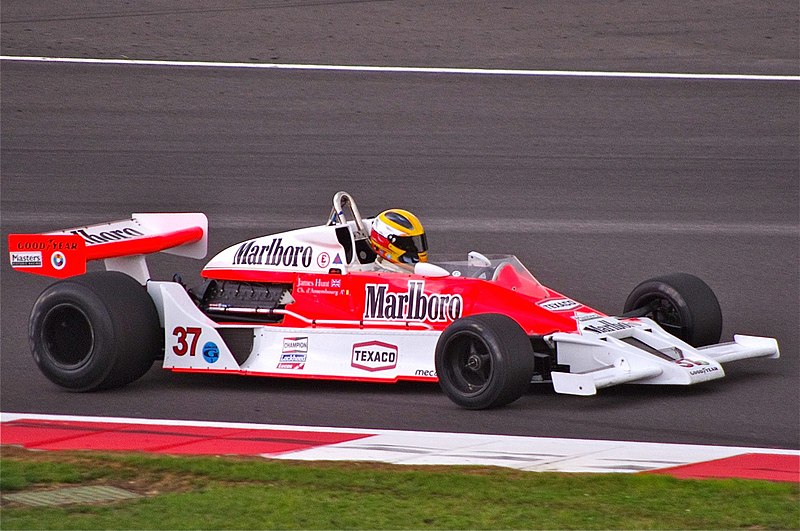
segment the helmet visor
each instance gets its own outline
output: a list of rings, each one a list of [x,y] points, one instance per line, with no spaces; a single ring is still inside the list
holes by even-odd
[[[394,246],[405,252],[400,259],[401,262],[408,263],[416,263],[420,261],[420,255],[426,253],[428,249],[427,239],[425,233],[414,236],[396,236],[392,242]]]

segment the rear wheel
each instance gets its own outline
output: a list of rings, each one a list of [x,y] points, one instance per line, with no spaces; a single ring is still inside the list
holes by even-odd
[[[163,341],[157,311],[145,288],[131,277],[119,272],[96,272],[59,281],[45,289],[34,304],[30,319],[29,335],[33,356],[41,371],[52,381],[58,385],[72,391],[90,391],[126,385],[142,376],[160,353]]]
[[[480,314],[457,320],[448,327],[439,338],[436,349],[435,362],[440,385],[445,394],[458,405],[468,409],[483,409],[502,406],[517,400],[528,389],[534,370],[534,357],[531,342],[524,330],[512,319],[502,314]]]
[[[624,308],[625,315],[651,318],[668,332],[695,347],[718,343],[721,335],[722,327],[722,316],[718,300],[709,286],[702,280],[695,276],[685,273],[673,273],[644,281],[635,288],[627,298]]]

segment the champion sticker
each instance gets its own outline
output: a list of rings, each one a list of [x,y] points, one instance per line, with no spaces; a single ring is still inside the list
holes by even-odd
[[[308,353],[308,337],[306,336],[304,337],[283,337],[282,353]]]

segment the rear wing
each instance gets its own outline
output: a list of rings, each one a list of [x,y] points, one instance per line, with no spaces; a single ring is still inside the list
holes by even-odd
[[[130,219],[40,234],[10,234],[8,238],[11,267],[18,271],[58,278],[64,278],[85,273],[87,261],[104,260],[107,270],[123,271],[144,284],[150,277],[144,256],[151,253],[162,252],[199,259],[206,257],[208,224],[206,216],[201,213],[133,213]]]

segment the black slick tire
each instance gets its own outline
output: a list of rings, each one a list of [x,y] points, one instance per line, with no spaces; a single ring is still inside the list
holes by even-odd
[[[123,386],[134,381],[146,373],[160,352],[163,342],[157,311],[145,288],[131,277],[119,272],[103,272],[90,273],[56,282],[45,289],[35,303],[30,316],[29,338],[34,359],[44,375],[54,383],[71,391],[92,391]]]
[[[435,364],[440,386],[445,394],[455,403],[466,409],[484,409],[504,406],[518,399],[528,389],[534,370],[534,356],[530,339],[518,323],[509,317],[501,314],[480,314],[456,320],[443,332],[436,345]]]
[[[691,345],[697,347],[718,343],[722,333],[722,315],[718,300],[709,286],[702,279],[687,273],[673,273],[644,281],[634,288],[625,302],[624,313],[651,318],[668,332]]]

